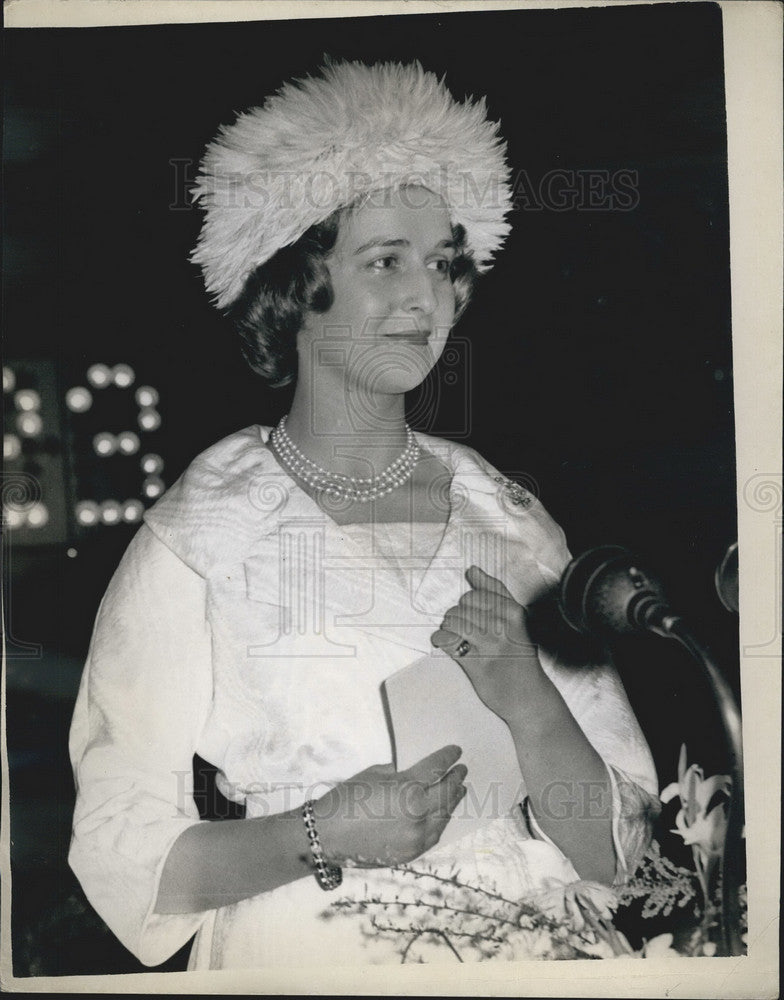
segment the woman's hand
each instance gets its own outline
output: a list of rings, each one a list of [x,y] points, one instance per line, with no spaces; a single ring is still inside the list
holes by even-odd
[[[424,758],[405,771],[396,772],[391,764],[374,765],[337,786],[313,804],[313,811],[323,851],[328,861],[350,867],[384,867],[412,861],[437,843],[451,815],[465,793],[466,767],[460,763],[454,766],[462,751],[457,746],[447,746]]]
[[[464,670],[482,701],[504,720],[514,711],[520,699],[526,695],[526,682],[530,680],[533,672],[539,677],[541,669],[536,649],[528,634],[525,608],[516,601],[502,582],[486,573],[475,565],[466,571],[466,578],[471,587],[445,615],[440,628],[431,638],[434,645],[448,653]],[[457,653],[463,641],[470,645],[462,657]]]

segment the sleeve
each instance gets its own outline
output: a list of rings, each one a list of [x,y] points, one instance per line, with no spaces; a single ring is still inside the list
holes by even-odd
[[[519,541],[516,549],[512,545],[513,571],[508,574],[516,598],[527,607],[532,635],[538,647],[543,668],[558,689],[587,738],[604,762],[612,792],[612,831],[616,860],[615,885],[623,884],[636,870],[652,838],[653,823],[661,808],[654,762],[608,649],[594,639],[578,635],[564,623],[555,598],[558,582],[570,557],[564,532],[538,501],[526,503],[519,486],[502,485],[500,497],[511,501],[505,505],[509,534]],[[532,836],[552,843],[539,827],[526,803],[523,810]],[[584,792],[586,808],[591,808],[589,787]]]
[[[123,944],[145,965],[159,965],[187,942],[208,914],[161,915],[154,912],[160,878],[170,847],[185,829],[200,821],[193,797],[192,758],[210,706],[212,693],[211,642],[205,612],[205,582],[161,542],[145,524],[133,539],[110,583],[99,610],[74,711],[70,735],[70,751],[77,791],[69,862],[92,905]]]
[[[611,787],[612,833],[616,859],[615,886],[623,885],[634,873],[651,841],[653,824],[661,809],[655,766],[649,749],[610,655],[608,651],[596,662],[577,666],[561,662],[556,658],[542,656],[543,668],[556,685],[589,741],[600,755],[607,771]],[[526,802],[524,809],[530,832],[536,837],[552,843],[536,822]],[[590,810],[590,788],[584,806]]]

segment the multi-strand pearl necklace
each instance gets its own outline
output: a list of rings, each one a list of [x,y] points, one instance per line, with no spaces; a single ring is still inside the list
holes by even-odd
[[[388,494],[405,483],[413,473],[419,458],[420,450],[411,428],[406,425],[407,443],[405,448],[395,461],[378,475],[365,478],[351,476],[326,470],[305,456],[290,438],[286,429],[284,416],[271,434],[271,441],[280,459],[287,468],[314,490],[325,493],[333,499],[355,501],[363,503],[378,499]]]

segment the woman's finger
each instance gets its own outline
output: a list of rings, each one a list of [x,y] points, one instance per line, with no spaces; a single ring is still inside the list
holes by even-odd
[[[489,612],[501,614],[505,611],[510,599],[493,590],[483,589],[472,589],[465,592],[460,599],[457,607],[466,611]]]
[[[456,767],[446,775],[442,781],[428,790],[429,808],[426,821],[429,830],[434,829],[439,838],[447,823],[466,794],[466,788],[464,784],[466,773],[464,767],[460,772]]]
[[[448,652],[456,648],[462,640],[462,636],[454,632],[441,628],[431,635],[431,641],[434,646]]]
[[[463,763],[459,763],[448,772],[441,781],[428,790],[429,795],[436,793],[436,801],[437,805],[443,804],[450,816],[456,805],[465,793],[464,784],[468,771],[467,767]]]
[[[406,771],[401,773],[409,780],[422,782],[426,786],[437,784],[457,761],[462,753],[462,748],[456,745],[447,745],[423,758],[410,767]]]
[[[452,634],[460,638],[464,637],[465,630],[469,629],[473,630],[475,627],[472,617],[462,612],[458,609],[450,609],[445,615],[441,625],[441,630]]]
[[[473,565],[466,571],[465,575],[469,584],[475,588],[489,590],[494,592],[501,596],[514,600],[513,596],[503,582],[496,578],[491,576],[483,571],[480,567]]]
[[[454,615],[449,621],[444,623],[440,631],[437,645],[445,652],[454,659],[459,659],[466,653],[466,649],[462,647],[462,653],[459,652],[464,642],[474,645],[481,642],[485,633],[472,622],[467,621]]]
[[[470,612],[457,609],[452,609],[446,614],[441,626],[443,630],[470,641],[483,638],[503,635],[508,628],[509,622],[503,617],[495,615],[488,611],[474,611]]]

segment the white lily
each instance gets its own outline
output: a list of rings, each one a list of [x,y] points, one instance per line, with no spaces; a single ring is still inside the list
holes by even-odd
[[[663,933],[645,942],[641,951],[642,957],[649,958],[681,958],[683,957],[676,949],[672,947],[674,938],[672,933]]]
[[[709,884],[713,868],[723,849],[727,825],[728,809],[732,786],[731,778],[727,775],[715,775],[706,779],[701,767],[693,764],[687,767],[687,747],[682,744],[678,767],[678,780],[665,787],[660,796],[662,803],[667,803],[677,796],[682,803],[675,820],[675,829],[671,831],[681,836],[685,844],[691,846],[697,873],[703,893],[706,909],[710,906]]]

